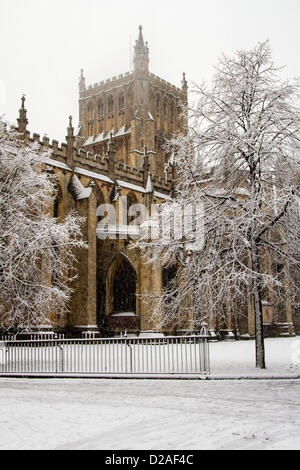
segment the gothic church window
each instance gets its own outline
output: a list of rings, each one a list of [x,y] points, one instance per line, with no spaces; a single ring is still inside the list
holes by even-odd
[[[98,115],[101,116],[104,114],[104,104],[102,100],[101,99],[98,103]]]
[[[121,95],[119,98],[119,111],[123,111],[125,107],[125,99],[124,95]]]
[[[156,104],[155,102],[156,110],[156,115],[159,116],[160,112],[160,98],[158,94],[156,97]]]
[[[88,120],[93,120],[93,105],[90,103],[88,106]]]
[[[165,99],[163,105],[163,110],[164,116],[166,119],[167,115],[167,99]]]
[[[114,101],[113,97],[110,97],[108,101],[108,113],[111,114],[114,112]]]

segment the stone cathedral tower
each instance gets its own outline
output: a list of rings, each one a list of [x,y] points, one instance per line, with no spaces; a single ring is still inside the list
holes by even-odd
[[[175,132],[183,128],[181,117],[182,106],[187,103],[187,84],[184,76],[182,83],[182,90],[149,72],[149,51],[148,44],[144,42],[141,25],[139,31],[139,36],[134,49],[134,73],[126,73],[87,87],[82,71],[79,84],[79,132],[77,138],[78,145],[88,151],[101,154],[107,150],[107,144],[111,134],[116,143],[116,161],[135,168],[140,168],[142,161],[140,152],[144,152],[144,147],[153,152],[150,162],[150,174],[158,179],[163,178],[167,158],[162,149],[163,142]]]
[[[58,177],[58,195],[53,208],[53,216],[63,219],[73,208],[85,219],[83,231],[89,249],[77,252],[77,277],[72,286],[73,290],[69,313],[59,318],[54,311],[52,319],[57,329],[69,332],[72,336],[95,332],[102,334],[117,334],[122,331],[137,332],[155,329],[148,306],[138,294],[149,293],[160,294],[164,285],[163,267],[160,262],[145,264],[137,250],[129,249],[130,221],[117,218],[112,230],[114,236],[108,237],[99,236],[99,209],[105,204],[115,207],[115,214],[120,214],[125,200],[128,209],[134,204],[142,204],[146,207],[170,199],[174,185],[175,171],[163,149],[164,141],[176,131],[184,130],[185,124],[181,117],[182,107],[187,106],[187,84],[184,77],[181,89],[156,76],[149,71],[149,49],[140,27],[134,50],[134,71],[123,74],[87,87],[82,70],[79,82],[79,128],[75,133],[70,116],[65,143],[60,144],[45,137],[41,141],[40,136],[27,131],[27,117],[23,99],[19,120],[19,130],[27,142],[35,140],[53,153],[45,162]]]
[[[148,293],[161,293],[164,280],[162,265],[146,265],[135,251],[128,249],[128,239],[121,234],[124,228],[119,220],[116,239],[100,240],[95,238],[96,224],[95,210],[102,203],[114,203],[117,211],[121,201],[121,196],[126,197],[129,205],[139,203],[146,204],[162,202],[169,198],[174,187],[175,171],[168,161],[169,157],[163,150],[163,144],[174,132],[184,130],[185,124],[182,118],[182,108],[187,105],[187,83],[183,74],[182,89],[172,85],[149,71],[149,48],[143,37],[142,26],[134,48],[134,70],[90,86],[86,86],[85,78],[82,70],[79,82],[79,126],[75,139],[76,156],[81,156],[80,167],[75,169],[68,186],[70,192],[76,193],[77,177],[85,188],[90,187],[91,181],[86,179],[87,174],[92,180],[92,194],[89,198],[89,206],[94,195],[92,214],[86,231],[90,234],[88,256],[80,254],[79,269],[80,273],[73,297],[71,313],[68,322],[73,329],[93,331],[97,329],[111,333],[117,333],[121,331],[143,331],[155,328],[150,319],[151,313],[137,294]],[[76,205],[83,207],[84,199],[77,199]],[[82,214],[90,213],[88,206]]]

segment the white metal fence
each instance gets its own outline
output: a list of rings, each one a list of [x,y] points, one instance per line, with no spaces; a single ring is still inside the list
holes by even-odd
[[[96,374],[192,374],[210,374],[210,368],[208,335],[202,334],[198,336],[143,338],[83,339],[64,340],[60,339],[24,341],[8,341],[0,343],[0,375],[6,375],[11,373],[46,374]]]

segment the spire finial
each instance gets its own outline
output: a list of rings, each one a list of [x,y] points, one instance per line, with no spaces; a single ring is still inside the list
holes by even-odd
[[[149,52],[149,50],[147,45],[148,43],[144,44],[143,31],[142,33],[143,29],[141,25],[139,27],[139,36],[137,41],[136,39],[135,50],[135,58],[140,57],[144,57],[148,58]]]
[[[72,117],[70,114],[69,119],[69,125],[67,129],[67,134],[66,138],[67,144],[67,165],[71,168],[73,168],[73,160],[74,146],[75,140],[74,133],[74,129],[72,125]]]
[[[74,129],[72,125],[72,117],[70,114],[69,119],[69,125],[67,129],[68,137],[72,138],[74,135]]]
[[[137,43],[138,46],[140,47],[144,47],[144,45],[143,32],[142,34],[143,28],[141,24],[139,27],[139,37]]]
[[[19,117],[17,120],[18,124],[18,128],[19,132],[23,134],[24,138],[26,137],[27,123],[28,125],[27,115],[27,111],[25,108],[25,94],[23,94],[21,98],[21,107],[19,111]]]
[[[84,92],[86,89],[85,82],[84,71],[85,70],[81,69],[79,81],[79,90],[80,92]]]
[[[183,73],[182,86],[183,91],[186,93],[188,88],[186,79],[186,75],[184,71]]]

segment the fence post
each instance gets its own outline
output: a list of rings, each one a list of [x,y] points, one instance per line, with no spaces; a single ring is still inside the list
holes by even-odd
[[[203,353],[204,357],[204,372],[207,372],[205,373],[210,374],[210,364],[209,345],[209,335],[208,324],[204,322],[201,325],[201,330],[200,334],[206,337],[203,339],[204,343]]]
[[[4,342],[0,342],[0,365],[5,365],[6,363],[6,343]]]
[[[132,348],[129,340],[127,338],[125,341],[126,344],[129,348],[130,354],[129,358],[130,370],[129,372],[132,373],[132,364],[133,366],[132,361],[133,363],[132,358]],[[128,371],[126,372],[128,373]],[[127,370],[127,367],[126,368]]]
[[[59,358],[60,354],[56,355],[56,372],[58,372],[58,362],[60,363],[61,362],[61,372],[64,372],[64,368],[63,353],[63,349],[59,343],[57,341],[55,344],[58,349],[61,353],[61,361],[58,360],[57,362],[57,355]]]

